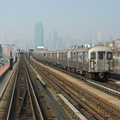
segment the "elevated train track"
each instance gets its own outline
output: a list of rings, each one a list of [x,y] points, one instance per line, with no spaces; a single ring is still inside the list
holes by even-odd
[[[88,84],[93,87],[102,91],[103,92],[104,92],[118,98],[119,100],[120,98],[120,92],[119,94],[120,88],[120,84],[115,82],[112,82],[108,80],[107,82],[103,82],[96,80],[89,79],[85,77],[80,75],[81,74],[77,74],[74,72],[65,70],[60,68],[53,65],[47,64],[44,62],[42,62],[42,63],[55,69],[62,72],[77,78],[81,80],[84,80],[82,81],[86,83],[84,84]],[[35,60],[39,62],[38,58],[37,60],[36,58]]]
[[[34,60],[34,63],[31,59],[31,65],[32,63],[34,67],[39,73],[39,71],[43,73],[50,79],[58,86],[76,101],[92,115],[97,119],[106,119],[111,120],[120,119],[120,106],[117,106],[117,101],[120,102],[119,99],[119,94],[117,98],[112,97],[113,100],[106,100],[99,96],[99,94],[97,95],[94,94],[88,90],[85,90],[89,88],[87,85],[86,85],[82,83],[78,82],[75,83],[76,79],[73,83],[73,80],[67,80],[70,79],[67,75],[59,75],[59,73],[55,72],[56,71],[52,69],[52,70],[46,66],[42,65],[39,65],[39,63],[36,64]],[[110,102],[115,101],[116,101],[116,104],[113,104]],[[104,94],[106,96],[109,98],[108,96]],[[63,77],[66,76],[67,78]],[[90,89],[94,89],[92,88],[90,88]],[[82,87],[85,86],[87,87]],[[97,90],[96,91],[97,93]]]
[[[30,73],[26,72],[29,71],[24,62],[23,55],[20,58],[20,60],[11,77],[11,81],[10,79],[9,82],[0,100],[0,120],[8,120],[13,119],[11,120],[21,119],[38,120],[51,119],[55,120],[59,119],[57,118],[45,96],[46,96],[41,89],[36,89],[35,91],[35,86],[41,84],[35,83],[38,82],[34,80],[35,77],[32,73],[31,75],[33,76],[29,76]],[[45,102],[45,104],[42,103]],[[40,95],[38,94],[41,93]],[[40,98],[41,96],[41,100]]]
[[[78,79],[72,77],[66,74],[61,73],[54,69],[50,68],[47,66],[35,61],[35,60],[30,57],[27,59],[28,63],[25,58],[24,60],[22,55],[19,63],[12,75],[7,87],[6,86],[6,91],[5,91],[0,100],[0,118],[1,120],[8,119],[39,119],[37,120],[44,119],[51,119],[55,120],[60,119],[58,120],[65,119],[76,119],[74,120],[81,119],[89,119],[96,120],[94,119],[104,120],[102,119],[115,120],[120,119],[120,105],[119,107],[120,98],[119,89],[115,89],[119,91],[111,90],[110,88],[104,87],[103,86],[88,80],[84,79],[86,78],[80,77],[85,80],[85,82],[80,81],[80,78]],[[98,90],[102,91],[102,90],[110,95],[108,95]],[[68,112],[69,116],[63,111],[65,110]],[[24,61],[26,61],[25,63],[24,65]],[[42,76],[42,80],[41,78],[40,76]],[[76,76],[75,73],[74,76]],[[15,87],[10,87],[13,86]]]

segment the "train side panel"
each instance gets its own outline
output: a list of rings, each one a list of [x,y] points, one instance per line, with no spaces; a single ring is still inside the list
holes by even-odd
[[[59,63],[64,69],[67,65],[68,67],[68,51],[60,51],[59,54]]]

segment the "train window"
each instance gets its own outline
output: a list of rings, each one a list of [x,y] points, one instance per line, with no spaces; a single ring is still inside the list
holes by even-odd
[[[100,60],[104,59],[103,58],[103,53],[105,52],[98,52],[99,61]]]
[[[60,52],[60,61],[62,58],[62,54]]]
[[[91,59],[96,59],[96,53],[94,52],[95,53],[91,53]]]
[[[76,60],[76,55],[77,54],[73,53],[74,54],[73,59],[74,60]]]
[[[112,58],[112,52],[107,52],[107,60],[111,60]]]
[[[88,61],[88,53],[86,52],[82,53],[84,54],[85,61]]]
[[[80,59],[81,61],[83,58],[83,53],[79,53]]]
[[[63,53],[63,60],[65,60],[65,53]]]

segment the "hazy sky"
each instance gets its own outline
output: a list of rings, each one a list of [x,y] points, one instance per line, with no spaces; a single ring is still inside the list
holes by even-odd
[[[52,34],[54,30],[57,30],[60,36],[70,36],[73,38],[84,40],[85,36],[90,37],[97,37],[97,33],[102,30],[102,39],[108,39],[112,36],[115,39],[120,38],[120,0],[0,0],[0,41],[4,41],[5,39],[5,33],[6,35],[6,40],[9,41],[13,41],[19,38],[24,40],[28,38],[34,39],[34,27],[37,22],[41,22],[43,24],[44,28],[44,39],[48,39],[50,34]]]

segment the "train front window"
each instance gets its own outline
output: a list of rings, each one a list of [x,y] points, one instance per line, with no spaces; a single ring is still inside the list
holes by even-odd
[[[98,56],[99,60],[103,60],[104,52],[98,52]]]
[[[94,52],[95,53],[91,53],[91,59],[96,59],[96,53]]]
[[[107,60],[112,60],[112,52],[107,52]]]

